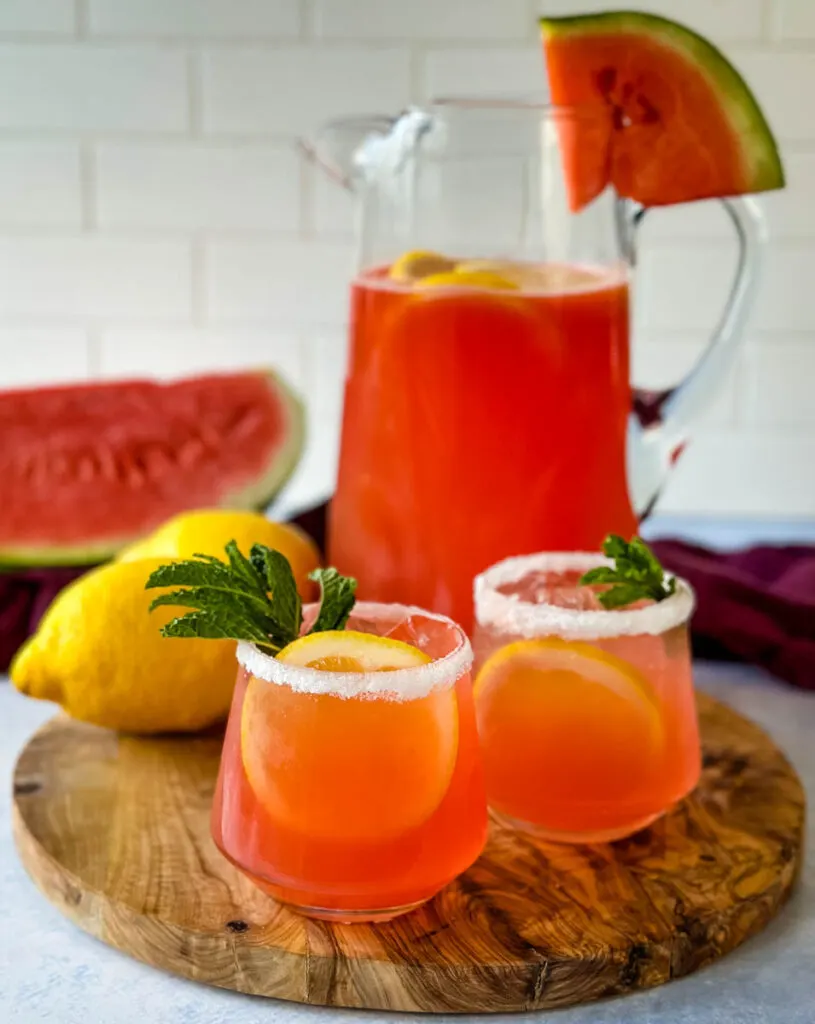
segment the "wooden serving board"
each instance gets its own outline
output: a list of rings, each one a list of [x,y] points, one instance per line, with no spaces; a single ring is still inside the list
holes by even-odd
[[[766,924],[790,893],[801,861],[805,802],[801,783],[786,759],[758,727],[709,697],[699,696],[705,755],[702,781],[694,795],[663,820],[625,841],[589,847],[551,845],[494,825],[486,851],[475,866],[422,909],[384,925],[332,925],[301,918],[260,893],[218,854],[208,834],[208,815],[220,749],[219,736],[143,740],[124,737],[59,717],[37,732],[21,755],[15,772],[14,829],[22,862],[44,894],[82,929],[145,962],[192,979],[248,993],[324,1005],[412,1011],[506,1011],[556,1007],[653,986],[687,974],[731,950]]]

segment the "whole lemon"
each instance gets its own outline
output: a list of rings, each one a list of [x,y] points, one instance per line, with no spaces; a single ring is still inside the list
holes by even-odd
[[[274,522],[259,513],[221,509],[206,509],[182,513],[170,519],[150,535],[120,552],[117,561],[131,561],[137,559],[158,557],[166,560],[190,558],[198,553],[224,558],[224,546],[232,539],[246,556],[254,543],[261,543],[282,553],[290,562],[302,599],[311,600],[315,595],[315,584],[308,580],[308,574],[320,565],[319,551],[313,541],[296,525]]]
[[[145,583],[150,573],[167,560],[161,557],[136,561],[109,563],[86,574],[59,593],[46,612],[38,629],[18,653],[10,669],[10,678],[18,690],[34,698],[54,701],[76,719],[125,732],[144,733],[199,730],[227,716],[236,677],[235,643],[229,640],[181,639],[164,638],[159,627],[188,609],[163,606],[150,613],[149,606],[154,597],[170,588],[145,590]]]

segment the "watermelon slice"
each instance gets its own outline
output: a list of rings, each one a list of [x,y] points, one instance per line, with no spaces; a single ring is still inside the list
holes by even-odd
[[[0,478],[5,486],[0,509],[0,562],[9,565],[76,565],[100,562],[182,510],[198,507],[258,508],[265,506],[289,476],[298,461],[303,441],[303,412],[299,400],[274,372],[261,371],[221,375],[208,375],[165,384],[143,380],[0,392]]]
[[[709,41],[672,20],[640,12],[620,11],[572,17],[540,19],[551,97],[554,104],[581,108],[583,112],[560,123],[560,139],[572,209],[581,209],[610,183],[620,195],[650,206],[778,189],[785,183],[778,149],[768,123],[747,84],[725,57]]]

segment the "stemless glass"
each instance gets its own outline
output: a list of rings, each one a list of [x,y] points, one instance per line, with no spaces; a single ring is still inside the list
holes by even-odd
[[[212,815],[212,835],[219,849],[264,891],[308,916],[341,921],[383,921],[413,909],[430,898],[478,858],[486,838],[486,809],[471,690],[472,649],[463,631],[449,619],[397,604],[357,603],[347,628],[404,641],[422,650],[432,660],[418,667],[362,672],[335,671],[286,665],[245,642],[238,645],[239,675],[227,728]],[[303,610],[306,623],[314,618],[315,605]]]
[[[700,750],[687,627],[695,600],[688,584],[678,579],[675,594],[659,603],[641,602],[620,610],[605,610],[598,600],[599,587],[580,586],[579,579],[588,568],[609,563],[598,554],[544,553],[507,559],[490,568],[475,580],[476,624],[474,638],[476,663],[475,706],[483,754],[488,803],[499,815],[552,841],[601,842],[622,838],[650,824],[691,791],[700,777]]]

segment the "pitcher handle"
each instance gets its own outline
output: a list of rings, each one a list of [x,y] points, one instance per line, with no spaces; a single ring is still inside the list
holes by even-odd
[[[634,408],[629,421],[628,438],[628,477],[632,506],[639,517],[644,518],[650,513],[661,491],[669,471],[688,439],[693,423],[719,392],[734,366],[753,304],[767,238],[766,221],[760,204],[752,196],[719,199],[735,229],[739,246],[737,266],[731,290],[718,324],[707,347],[687,376],[675,387],[661,391],[634,389]],[[633,266],[636,256],[636,233],[649,209],[625,200],[618,200],[618,225],[621,231],[623,252]]]

